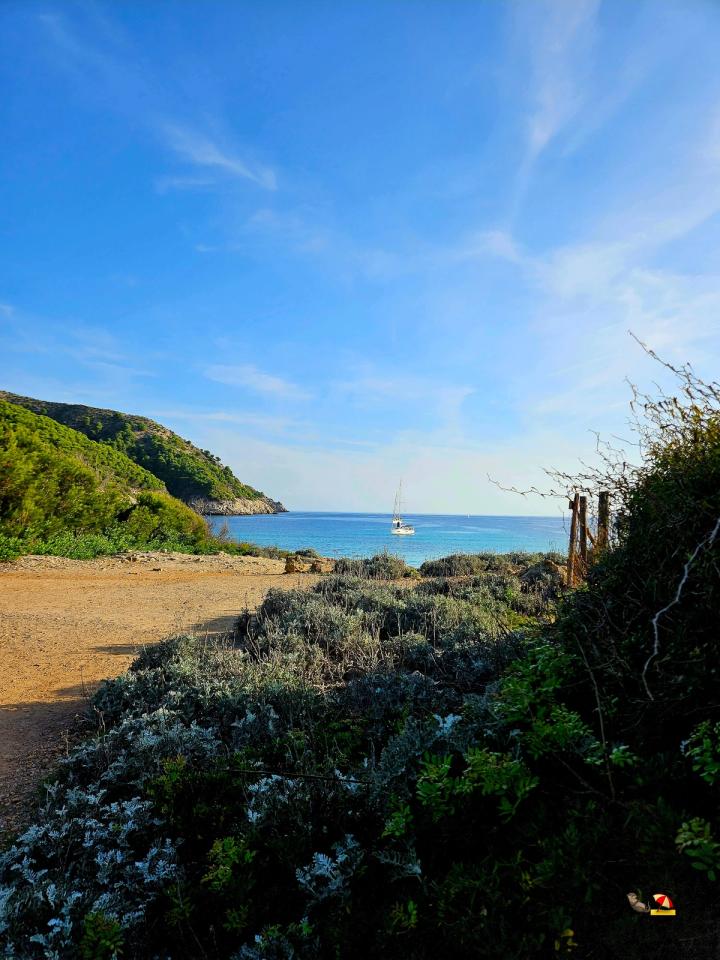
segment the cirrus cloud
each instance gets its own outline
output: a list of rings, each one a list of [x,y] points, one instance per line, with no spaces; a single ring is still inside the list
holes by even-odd
[[[209,379],[228,386],[244,388],[253,392],[277,398],[301,400],[309,398],[310,394],[306,391],[290,381],[263,371],[251,364],[228,365],[222,364],[213,364],[205,369],[205,376]]]

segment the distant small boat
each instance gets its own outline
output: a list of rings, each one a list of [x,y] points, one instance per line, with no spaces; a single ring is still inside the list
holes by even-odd
[[[405,523],[402,519],[401,514],[402,481],[400,484],[395,499],[391,529],[391,533],[395,535],[412,535],[416,532],[413,526]]]

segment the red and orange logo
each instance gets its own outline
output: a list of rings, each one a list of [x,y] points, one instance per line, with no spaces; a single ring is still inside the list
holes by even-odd
[[[675,916],[676,912],[674,905],[670,897],[662,893],[652,895],[656,905],[656,908],[650,910],[651,916]]]

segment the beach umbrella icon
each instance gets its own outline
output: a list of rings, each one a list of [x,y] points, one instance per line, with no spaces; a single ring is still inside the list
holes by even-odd
[[[667,909],[673,909],[673,903],[670,898],[670,897],[663,893],[653,894],[653,898],[660,908],[661,907]]]

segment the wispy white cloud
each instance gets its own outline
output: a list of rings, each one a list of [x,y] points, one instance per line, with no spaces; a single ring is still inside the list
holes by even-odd
[[[428,400],[436,399],[449,404],[459,404],[476,390],[470,386],[439,383],[423,377],[412,377],[400,374],[383,377],[379,376],[361,376],[353,379],[336,382],[335,386],[339,391],[363,399],[403,400],[413,402],[423,399]]]
[[[517,171],[509,205],[509,221],[514,222],[526,196],[538,158],[560,134],[565,133],[577,119],[586,100],[597,31],[597,16],[601,0],[538,0],[533,3],[516,3],[514,7],[516,35],[521,51],[521,59],[515,68],[529,75],[526,87],[529,97],[525,120],[523,155]]]
[[[327,266],[335,277],[365,279],[373,282],[386,281],[417,272],[433,265],[437,258],[436,252],[427,245],[419,245],[395,249],[388,245],[359,242],[346,227],[330,223],[323,211],[307,206],[294,210],[260,209],[245,221],[238,230],[239,236],[248,235],[254,239],[258,237],[266,238],[299,255],[313,257]],[[247,242],[236,242],[224,249],[247,250]]]
[[[76,324],[69,329],[65,337],[65,347],[69,353],[77,359],[91,361],[101,361],[118,364],[129,363],[131,359],[121,345],[117,337],[110,331],[101,327],[81,324]]]
[[[598,242],[578,243],[557,248],[544,255],[524,258],[523,264],[534,272],[536,278],[548,294],[567,301],[575,297],[605,297],[611,284],[626,271],[632,261],[633,245],[623,241],[602,243]]]
[[[572,129],[566,130],[562,151],[569,155],[608,123],[657,75],[682,78],[693,52],[702,49],[718,18],[717,5],[699,3],[681,4],[664,4],[660,10],[654,3],[624,4],[622,30],[614,31],[606,25],[603,30],[597,30],[597,67],[584,90],[583,110],[573,118]],[[661,98],[662,110],[666,111],[666,100]]]
[[[527,127],[528,151],[529,160],[536,158],[549,144],[577,115],[583,103],[585,94],[584,88],[596,32],[596,20],[600,4],[599,0],[547,0],[532,5],[533,33],[528,35],[531,53],[532,82],[530,87],[533,104]]]
[[[664,371],[647,358],[627,334],[631,331],[672,362],[693,361],[701,375],[714,376],[720,363],[720,279],[715,262],[698,243],[697,232],[720,213],[720,114],[712,110],[699,114],[694,135],[673,146],[672,162],[655,168],[652,176],[628,174],[622,190],[604,205],[575,242],[530,249],[508,231],[470,233],[456,245],[456,255],[470,260],[500,257],[518,269],[518,281],[533,303],[526,319],[524,337],[517,340],[517,376],[510,390],[515,407],[524,422],[530,417],[548,423],[563,419],[569,432],[592,426],[616,429],[624,422],[629,394],[622,385],[625,378],[648,385],[654,379],[665,382]],[[679,263],[693,266],[673,266],[676,251],[681,251]]]
[[[244,226],[252,232],[259,232],[274,236],[298,252],[309,253],[318,253],[326,251],[334,238],[331,231],[321,224],[319,216],[314,211],[282,211],[266,208],[261,208],[251,215]]]
[[[539,296],[535,319],[528,332],[535,358],[543,377],[524,377],[518,384],[518,405],[539,419],[562,417],[571,430],[572,424],[607,428],[625,421],[629,392],[622,387],[625,378],[648,385],[653,380],[672,386],[672,377],[651,361],[630,337],[629,330],[665,358],[676,363],[694,362],[701,375],[714,376],[720,362],[720,277],[714,274],[687,275],[645,266],[629,257],[625,260],[611,252],[589,248],[554,261],[548,275],[544,264],[534,264]]]
[[[88,393],[100,386],[100,392],[132,384],[138,378],[152,376],[152,371],[146,367],[138,365],[137,358],[125,349],[119,340],[110,330],[97,326],[74,323],[65,323],[32,314],[20,309],[13,309],[6,317],[6,329],[0,329],[0,348],[7,354],[69,358],[73,363],[73,376],[82,376],[85,371],[98,378],[96,383],[78,383],[76,391]]]
[[[233,177],[249,180],[262,188],[273,191],[277,188],[277,178],[273,169],[256,164],[251,164],[243,158],[232,148],[221,144],[215,139],[190,125],[167,122],[161,125],[161,132],[170,148],[182,159],[200,167],[213,168]]]
[[[378,373],[371,372],[331,383],[332,391],[361,410],[388,410],[388,431],[397,431],[408,413],[422,408],[427,424],[427,431],[439,430],[457,440],[463,437],[463,406],[466,400],[476,392],[476,388],[470,385],[449,383],[430,377],[404,375],[400,373]]]
[[[500,229],[474,231],[459,240],[456,244],[452,244],[438,259],[442,260],[446,259],[459,261],[474,260],[490,256],[516,263],[521,263],[524,255],[518,243],[509,231]]]
[[[237,426],[256,428],[260,431],[277,434],[286,434],[292,429],[297,429],[300,421],[289,417],[278,417],[261,413],[219,410],[199,412],[180,409],[164,409],[150,411],[153,417],[164,422],[172,420],[200,424],[229,424]]]
[[[250,364],[230,365],[214,364],[207,367],[204,372],[207,378],[216,382],[235,387],[240,387],[264,395],[277,398],[301,400],[310,397],[309,393],[295,384],[285,379],[265,372]]]
[[[557,247],[544,254],[533,256],[524,253],[518,262],[533,271],[548,293],[565,300],[593,298],[596,303],[616,296],[626,287],[633,287],[649,268],[658,278],[663,271],[651,269],[652,260],[669,245],[684,240],[720,212],[720,163],[709,163],[707,141],[704,135],[700,144],[689,144],[685,153],[676,157],[676,163],[661,181],[657,179],[634,192],[631,200],[607,212],[592,228],[595,238]]]
[[[499,489],[487,480],[488,473],[508,484],[524,487],[536,482],[541,487],[546,479],[542,470],[551,449],[561,465],[571,466],[578,451],[559,431],[539,431],[530,436],[471,448],[420,435],[403,437],[389,430],[381,442],[329,447],[326,442],[289,445],[220,428],[208,433],[204,440],[240,475],[264,489],[274,491],[290,509],[391,511],[398,478],[403,477],[407,512],[463,512],[507,515],[560,514],[555,504],[535,497],[522,498]]]
[[[247,180],[266,190],[274,191],[277,187],[277,174],[272,168],[244,157],[229,135],[219,137],[214,131],[219,125],[217,117],[208,124],[195,122],[188,118],[186,110],[134,50],[133,45],[116,24],[105,18],[94,17],[92,39],[67,14],[40,13],[37,18],[57,52],[60,65],[76,75],[90,95],[102,93],[103,101],[119,113],[131,116],[134,123],[139,122],[180,159],[198,168],[231,178]],[[196,189],[213,185],[216,181],[209,176],[168,175],[155,180],[157,191]]]
[[[59,322],[49,326],[47,320],[19,309],[6,330],[0,329],[0,352],[3,356],[2,387],[18,394],[62,402],[121,407],[128,398],[136,395],[140,379],[152,375],[148,369],[142,369],[122,353],[115,353],[107,344],[102,345],[97,328],[98,339],[85,341],[81,338],[82,328],[75,329]],[[61,369],[62,377],[55,375]]]

